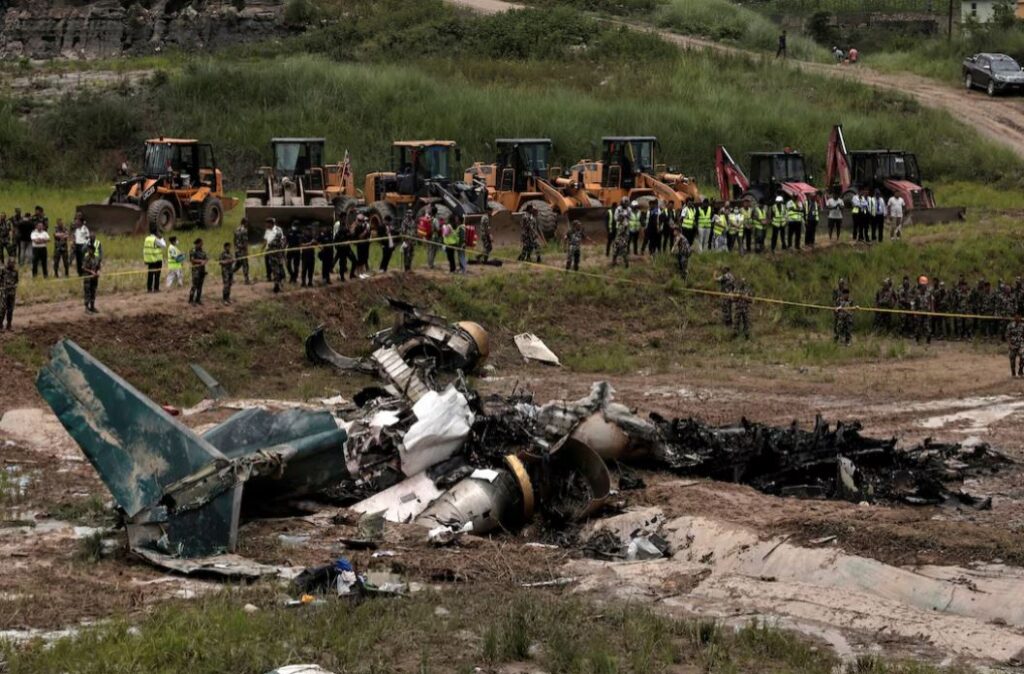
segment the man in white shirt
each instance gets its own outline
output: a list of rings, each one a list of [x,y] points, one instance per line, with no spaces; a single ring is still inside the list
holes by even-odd
[[[82,213],[78,212],[76,214],[73,232],[74,242],[74,253],[77,272],[79,276],[83,276],[83,269],[82,264],[84,257],[85,249],[90,245],[90,232]]]
[[[274,218],[267,218],[266,223],[269,226],[265,229],[264,238],[264,250],[265,254],[264,257],[266,277],[268,281],[273,280],[274,276],[272,268],[271,258],[271,254],[267,252],[270,245],[278,236],[284,236],[283,231]]]
[[[47,261],[47,252],[50,236],[46,229],[45,223],[41,220],[37,220],[34,231],[30,234],[32,253],[32,274],[33,278],[37,276],[39,264],[41,265],[44,278],[48,278]]]
[[[890,240],[901,238],[904,215],[904,200],[898,194],[893,194],[889,199],[887,205],[887,218],[889,223],[890,235]]]
[[[827,200],[825,204],[828,214],[828,232],[829,240],[833,239],[833,231],[837,242],[840,238],[841,228],[843,215],[844,203],[837,193],[833,193]]]

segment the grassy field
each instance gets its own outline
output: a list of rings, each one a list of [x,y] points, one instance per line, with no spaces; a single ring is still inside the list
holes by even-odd
[[[940,671],[924,665],[888,662],[869,656],[843,667],[824,649],[791,634],[754,622],[736,629],[713,622],[666,618],[643,606],[614,603],[593,604],[586,599],[531,592],[510,595],[497,589],[471,588],[441,593],[426,592],[404,599],[372,599],[360,605],[329,598],[326,604],[296,609],[282,608],[278,594],[269,590],[228,591],[219,596],[169,604],[136,621],[120,619],[51,645],[36,644],[22,651],[0,645],[0,662],[6,661],[9,674],[141,672],[189,672],[193,674],[260,674],[291,662],[316,663],[333,672],[474,672],[478,666],[491,671],[516,662],[514,671],[542,670],[554,674],[585,673],[657,673],[698,671],[713,674],[772,671],[793,674],[933,674]],[[250,614],[240,610],[249,601],[262,609]],[[447,612],[438,617],[439,606]]]

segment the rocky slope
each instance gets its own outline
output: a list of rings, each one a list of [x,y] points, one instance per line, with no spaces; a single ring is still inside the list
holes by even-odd
[[[234,0],[230,2],[211,0],[102,0],[94,2],[27,0],[0,0],[0,59],[88,59],[156,53],[171,48],[191,51],[245,41],[258,40],[285,34],[284,2],[280,0]]]

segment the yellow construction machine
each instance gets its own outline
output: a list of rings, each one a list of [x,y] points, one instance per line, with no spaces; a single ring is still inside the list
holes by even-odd
[[[168,231],[182,223],[197,224],[207,228],[221,226],[225,212],[237,205],[237,200],[224,195],[223,176],[217,166],[212,147],[192,139],[160,138],[146,140],[142,173],[116,183],[112,194],[105,203],[79,206],[91,229],[108,234],[142,233],[148,231]]]
[[[455,166],[461,159],[461,152],[456,142],[447,140],[415,140],[411,141],[397,141],[392,144],[391,171],[366,174],[364,188],[364,201],[351,203],[347,210],[349,221],[362,211],[375,226],[388,214],[399,220],[406,210],[412,209],[418,216],[432,207],[436,207],[440,217],[449,222],[454,214],[462,217],[468,224],[477,221],[487,211],[486,190],[480,185],[453,180]]]
[[[275,138],[270,141],[274,165],[261,167],[258,172],[261,183],[259,188],[246,190],[245,215],[252,228],[261,228],[267,218],[274,218],[285,227],[294,220],[306,224],[330,225],[359,201],[347,153],[341,164],[324,164],[325,138]]]
[[[595,197],[605,208],[616,206],[624,196],[630,201],[637,201],[642,205],[662,200],[668,208],[679,209],[687,198],[697,201],[701,198],[695,179],[678,172],[667,170],[664,164],[656,164],[655,153],[659,146],[657,138],[652,136],[615,136],[602,138],[602,154],[600,160],[585,159],[570,168],[571,176],[582,176],[583,185],[587,193]]]
[[[519,239],[514,226],[528,205],[533,206],[535,215],[544,234],[549,239],[554,237],[560,225],[572,218],[579,217],[594,209],[603,209],[602,204],[587,192],[581,183],[572,176],[561,176],[559,167],[549,165],[553,142],[546,138],[507,138],[496,140],[497,157],[493,164],[476,163],[465,172],[466,183],[475,182],[486,186],[488,197],[487,208],[491,215],[492,235],[504,242],[510,238]]]

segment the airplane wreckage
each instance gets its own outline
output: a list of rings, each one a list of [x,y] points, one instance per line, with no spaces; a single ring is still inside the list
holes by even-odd
[[[314,363],[377,376],[381,384],[361,390],[349,404],[275,410],[255,405],[200,433],[192,430],[70,340],[59,341],[36,381],[39,391],[106,484],[124,518],[130,549],[152,562],[178,569],[168,560],[188,560],[235,551],[241,519],[257,517],[290,500],[322,496],[364,514],[421,525],[432,537],[461,532],[485,534],[518,528],[534,520],[552,528],[568,528],[601,510],[614,492],[611,468],[626,464],[745,484],[781,496],[988,508],[992,501],[963,492],[963,479],[999,470],[1011,461],[986,445],[924,444],[899,449],[894,439],[864,437],[857,422],[830,425],[819,418],[812,429],[767,426],[743,420],[733,426],[713,427],[694,419],[666,419],[654,413],[645,418],[616,400],[611,385],[597,382],[581,400],[536,403],[530,393],[480,396],[463,377],[481,367],[490,350],[488,333],[476,323],[452,323],[402,302],[389,301],[396,314],[395,326],[373,335],[374,350],[368,359],[347,358],[330,348],[320,328],[307,339],[306,353]]]

